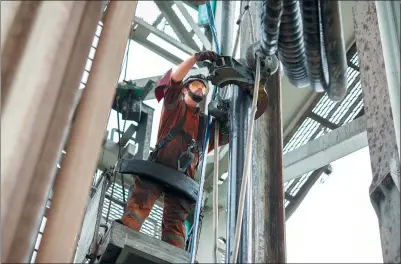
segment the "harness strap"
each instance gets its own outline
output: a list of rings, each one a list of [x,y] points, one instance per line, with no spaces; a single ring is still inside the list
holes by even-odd
[[[197,138],[196,142],[188,133],[186,133],[183,129],[186,119],[187,110],[187,106],[184,102],[185,111],[183,116],[176,126],[171,129],[167,134],[155,147],[155,149],[150,156],[151,159],[155,159],[158,151],[174,138],[180,132],[184,138],[188,143],[188,148],[190,145],[192,150],[196,148],[198,152],[199,160],[203,158],[203,138],[205,123],[205,116],[202,114],[199,115],[199,121]],[[183,164],[182,169],[185,171],[188,166],[192,163],[191,159],[185,161],[185,159],[182,161],[186,164]],[[184,151],[177,159],[180,160],[184,153]],[[189,154],[192,155],[194,154]]]
[[[184,107],[185,109],[184,114],[180,121],[176,124],[176,126],[171,129],[167,134],[155,147],[154,153],[157,153],[157,151],[169,142],[181,131],[184,126],[186,120],[187,108],[186,104],[184,102]]]

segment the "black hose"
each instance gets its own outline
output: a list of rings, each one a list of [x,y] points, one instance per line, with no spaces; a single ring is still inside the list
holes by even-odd
[[[315,92],[321,92],[325,91],[323,84],[327,75],[327,64],[325,60],[321,56],[321,32],[319,14],[319,4],[318,0],[303,0],[301,5],[301,9],[303,20],[303,26],[304,40],[306,52],[307,66],[307,70],[311,87]]]
[[[309,86],[316,92],[322,92],[326,91],[330,99],[334,101],[339,101],[343,99],[346,93],[347,81],[346,74],[347,68],[346,53],[342,29],[340,9],[338,0],[325,1],[323,0],[304,0],[300,1],[292,0],[264,0],[262,4],[261,21],[261,37],[260,48],[263,54],[267,56],[274,55],[278,49],[278,56],[283,65],[283,69],[292,84],[300,89]]]
[[[304,88],[309,86],[309,81],[307,72],[305,51],[304,44],[302,24],[302,19],[299,6],[299,1],[293,0],[283,0],[283,13],[281,19],[280,32],[278,46],[278,52],[279,58],[282,63],[284,71],[292,84],[298,88]]]
[[[327,1],[319,0],[320,4],[321,14],[323,29],[323,36],[329,72],[329,83],[327,91],[329,98],[334,101],[340,101],[345,97],[347,86],[347,64],[345,42],[343,37],[343,33],[339,1]]]
[[[341,19],[339,11],[339,5],[338,1],[303,0],[301,5],[303,20],[304,22],[303,27],[307,61],[307,67],[310,83],[313,90],[317,92],[321,92],[326,91],[330,99],[334,101],[341,101],[345,95],[347,84],[346,74],[347,66],[345,52],[345,46],[342,34]]]
[[[283,11],[283,4],[282,0],[266,0],[262,2],[261,23],[261,50],[265,56],[271,56],[277,52],[279,35],[280,33],[280,24],[281,18]]]

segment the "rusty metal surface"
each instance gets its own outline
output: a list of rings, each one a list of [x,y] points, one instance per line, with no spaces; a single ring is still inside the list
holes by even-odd
[[[253,216],[252,223],[253,228],[252,237],[252,260],[256,263],[285,263],[285,258],[284,197],[282,172],[282,145],[281,110],[281,92],[277,85],[276,74],[266,85],[271,103],[269,103],[266,113],[261,116],[256,122],[255,127],[255,133],[253,143],[253,158],[252,171],[253,191],[252,212]],[[275,124],[274,126],[269,124]]]
[[[283,146],[282,135],[281,112],[281,89],[280,72],[278,71],[272,78],[271,83],[268,87],[268,94],[271,99],[266,112],[269,124],[275,124],[269,126],[267,139],[269,151],[267,158],[268,168],[267,180],[265,183],[265,189],[268,194],[268,202],[264,205],[268,208],[265,212],[266,222],[267,227],[265,235],[267,235],[268,244],[266,254],[268,263],[285,263],[286,258],[285,245],[285,228],[284,205],[283,176]]]
[[[361,72],[361,80],[365,104],[365,114],[372,172],[373,179],[370,188],[370,193],[373,194],[379,191],[383,194],[379,202],[373,202],[379,219],[382,244],[383,258],[384,262],[400,263],[400,237],[399,198],[400,194],[398,189],[389,186],[386,182],[393,181],[391,174],[391,165],[398,153],[394,125],[386,75],[382,46],[381,37],[379,29],[375,2],[371,1],[356,1],[353,7],[355,34],[359,59],[359,65]],[[398,219],[394,216],[398,209]]]
[[[378,218],[384,263],[401,263],[400,253],[400,193],[393,180],[393,177],[390,172],[382,181],[370,194],[371,202],[374,208]]]
[[[371,159],[373,178],[372,187],[379,184],[382,178],[386,176],[390,170],[390,165],[393,154],[397,148],[395,138],[395,134],[386,77],[384,69],[384,61],[376,12],[375,3],[371,2],[358,1],[353,8],[357,46],[360,64],[362,86],[365,104],[365,114],[367,118],[367,129],[369,146],[371,155]]]

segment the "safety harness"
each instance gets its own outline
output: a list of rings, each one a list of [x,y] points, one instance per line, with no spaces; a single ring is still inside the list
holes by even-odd
[[[198,160],[201,160],[203,156],[203,132],[205,124],[205,116],[200,112],[199,118],[199,122],[197,138],[196,140],[191,137],[187,132],[183,130],[186,120],[187,110],[187,106],[184,101],[184,108],[185,108],[183,117],[179,121],[167,134],[164,138],[160,140],[158,144],[157,143],[154,150],[149,156],[149,160],[156,162],[157,156],[159,150],[164,147],[180,133],[183,137],[188,143],[187,151],[182,152],[177,158],[177,169],[185,174],[186,171],[193,161],[195,157],[193,152],[197,151],[199,156]]]

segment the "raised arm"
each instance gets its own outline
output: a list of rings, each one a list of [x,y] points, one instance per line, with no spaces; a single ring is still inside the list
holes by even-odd
[[[171,69],[161,78],[157,85],[155,89],[155,95],[157,100],[159,101],[166,96],[168,100],[165,100],[165,102],[168,101],[168,103],[174,101],[179,95],[181,91],[181,83],[184,78],[192,68],[196,62],[208,60],[213,61],[217,60],[221,57],[218,54],[212,51],[204,51],[196,53],[190,57],[180,64],[173,74]]]
[[[179,82],[183,80],[184,78],[196,63],[197,61],[195,55],[192,56],[180,64],[177,69],[173,74],[171,77],[171,79],[175,82]]]
[[[180,64],[177,69],[172,76],[172,79],[176,82],[182,81],[184,78],[195,64],[195,63],[199,61],[203,61],[207,60],[212,61],[218,60],[220,57],[218,54],[212,51],[204,51],[196,53],[195,54]]]

